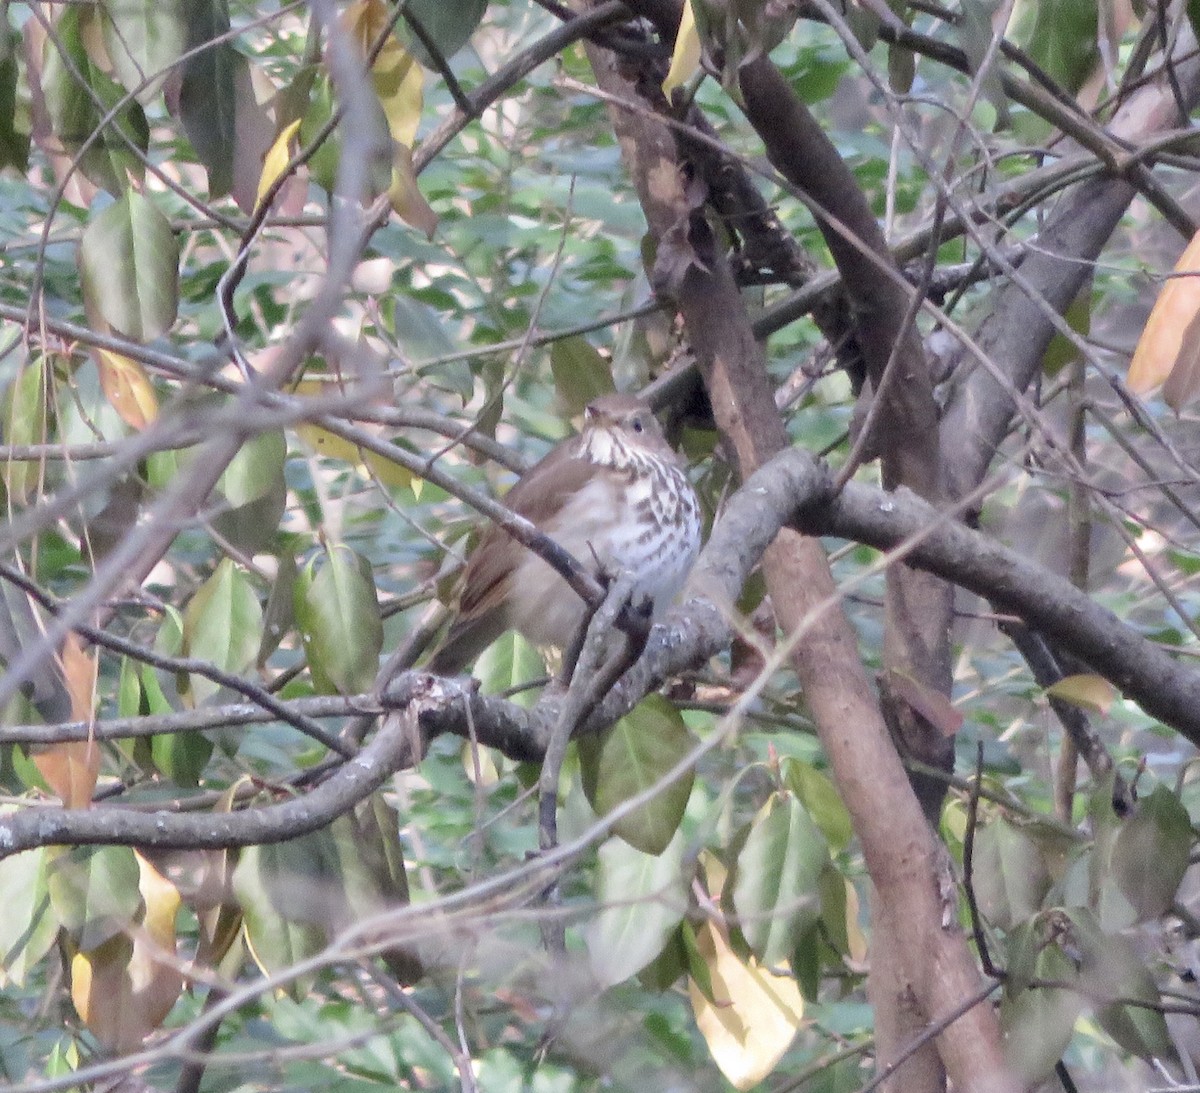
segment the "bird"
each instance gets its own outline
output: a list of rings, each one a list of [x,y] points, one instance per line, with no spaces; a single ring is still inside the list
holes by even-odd
[[[632,579],[632,604],[650,604],[652,621],[659,619],[680,592],[701,545],[701,510],[698,498],[648,404],[634,395],[609,393],[586,406],[582,432],[559,443],[517,481],[505,498],[506,507],[527,519],[567,551],[592,575],[602,579],[626,572]],[[567,649],[585,617],[585,602],[547,563],[493,523],[468,558],[455,620],[426,667],[437,675],[453,675],[462,671],[489,645],[508,630],[515,630],[536,646]]]

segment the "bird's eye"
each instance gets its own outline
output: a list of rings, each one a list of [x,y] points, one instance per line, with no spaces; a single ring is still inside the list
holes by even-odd
[[[633,431],[639,433],[643,432],[645,427],[643,419],[640,417],[635,417],[632,422]]]

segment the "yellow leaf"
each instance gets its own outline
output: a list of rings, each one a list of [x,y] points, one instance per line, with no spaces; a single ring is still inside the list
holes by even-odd
[[[1093,674],[1078,674],[1065,677],[1046,689],[1046,694],[1050,697],[1057,698],[1076,706],[1103,715],[1107,715],[1116,696],[1115,687],[1104,678]]]
[[[168,1015],[182,991],[183,981],[176,953],[176,919],[180,904],[179,892],[147,861],[138,854],[140,892],[144,909],[141,923],[129,934],[116,935],[92,950],[75,952],[71,964],[71,996],[83,1021],[102,1043],[117,1052],[135,1051]]]
[[[750,957],[745,963],[731,949],[725,937],[710,920],[696,932],[697,950],[706,962],[711,979],[714,1002],[709,1001],[693,981],[689,981],[689,991],[697,1025],[722,1073],[739,1090],[747,1090],[770,1074],[789,1047],[803,1020],[803,1000],[794,978],[771,974]]]
[[[682,12],[680,24],[668,73],[662,85],[663,94],[669,99],[673,90],[687,82],[699,68],[701,56],[701,43],[693,9],[693,0],[686,0]]]
[[[146,372],[138,362],[117,353],[101,349],[94,349],[101,386],[107,399],[123,420],[134,429],[142,430],[157,418],[158,410],[157,396]]]
[[[371,67],[372,81],[388,122],[390,134],[398,143],[411,148],[418,128],[423,102],[423,70],[388,28],[391,15],[388,5],[382,0],[357,0],[347,8],[344,18],[346,26],[366,58],[375,46],[381,34],[386,35]]]
[[[849,880],[845,878],[846,896],[846,933],[848,945],[848,954],[850,959],[861,965],[865,964],[868,954],[868,941],[859,923],[860,904],[856,889]]]
[[[1200,342],[1197,319],[1200,314],[1200,232],[1196,233],[1175,266],[1174,275],[1162,289],[1135,349],[1126,381],[1135,393],[1145,393],[1164,382],[1169,386],[1163,393],[1169,405],[1176,409],[1200,389]]]
[[[393,165],[392,181],[388,191],[389,201],[394,211],[409,224],[425,232],[431,240],[438,224],[438,216],[428,204],[419,190],[413,166],[411,152],[408,148],[398,144],[395,149]]]
[[[259,181],[255,203],[256,211],[262,203],[268,192],[283,173],[291,158],[290,144],[301,124],[301,119],[297,119],[284,127],[264,157],[263,168]]]

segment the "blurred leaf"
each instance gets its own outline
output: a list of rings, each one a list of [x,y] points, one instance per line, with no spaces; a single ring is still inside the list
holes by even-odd
[[[99,744],[95,739],[34,746],[31,750],[31,757],[47,786],[59,797],[66,808],[87,808],[91,802],[100,769],[101,755]],[[59,672],[70,698],[72,720],[91,722],[93,718],[98,661],[96,653],[85,653],[76,634],[70,632],[65,639],[57,660]]]
[[[689,984],[691,1001],[698,1028],[720,1070],[737,1090],[748,1090],[772,1072],[789,1047],[803,1020],[803,1000],[794,978],[765,971],[752,957],[745,963],[738,958],[714,922],[706,921],[696,932],[697,949],[706,962],[711,977],[713,1002],[693,983]]]
[[[853,828],[850,816],[833,782],[810,764],[789,757],[783,763],[783,776],[786,784],[803,804],[831,846],[836,850],[843,850],[853,837]]]
[[[126,932],[142,908],[142,900],[139,890],[139,867],[134,852],[126,847],[58,847],[47,850],[47,885],[52,907],[59,922],[80,950],[91,950]]]
[[[601,908],[586,934],[590,965],[601,989],[613,986],[634,976],[658,957],[682,920],[688,905],[688,883],[683,868],[684,839],[678,832],[669,844],[659,855],[646,854],[620,839],[609,839],[599,848],[599,870],[596,887],[596,898]]]
[[[1038,846],[1020,829],[1002,818],[983,827],[976,835],[973,876],[975,889],[981,912],[995,926],[1007,930],[1035,915],[1040,908],[1051,882]]]
[[[217,513],[213,519],[213,526],[223,538],[250,555],[267,549],[274,541],[287,504],[287,487],[284,474],[287,451],[286,440],[281,432],[268,432],[259,434],[245,441],[222,475],[216,490],[228,503],[229,509]]]
[[[129,191],[90,221],[79,244],[79,264],[85,298],[94,322],[103,322],[113,330],[138,341],[148,341],[166,332],[173,324],[177,315],[179,250],[168,221],[152,202],[134,191]]]
[[[132,91],[142,87],[137,96],[141,102],[148,103],[157,93],[168,70],[181,57],[187,38],[187,28],[184,17],[187,0],[105,0],[102,6],[105,48],[121,82],[127,90]]]
[[[125,91],[94,62],[84,42],[84,20],[92,18],[96,10],[89,5],[68,5],[58,20],[53,37],[47,39],[42,74],[42,90],[52,128],[69,154],[82,153],[78,164],[87,177],[117,197],[128,191],[130,177],[141,180],[144,169],[135,149],[145,152],[149,142],[149,129],[142,108],[134,101],[117,111],[115,106],[125,98]],[[97,131],[100,138],[88,142]],[[115,111],[115,116],[105,121],[106,116]]]
[[[55,941],[59,927],[58,918],[51,911],[47,879],[49,849],[41,848],[0,858],[0,889],[5,895],[5,910],[0,919],[0,981],[20,987],[25,984],[28,973],[49,952]]]
[[[697,28],[695,14],[693,6],[694,0],[685,0],[682,10],[681,20],[674,45],[670,67],[662,86],[663,92],[669,101],[673,91],[687,83],[699,70],[702,53],[700,36]]]
[[[1176,1060],[1175,1049],[1160,1008],[1162,1001],[1153,977],[1126,937],[1102,931],[1093,914],[1083,907],[1067,911],[1073,928],[1072,940],[1081,954],[1082,964],[1080,980],[1082,994],[1097,1008],[1096,1019],[1123,1049],[1145,1059]],[[1146,1004],[1142,1005],[1108,1001],[1116,998],[1137,1000]]]
[[[554,340],[551,346],[550,357],[556,392],[571,417],[578,417],[595,398],[615,391],[610,363],[581,335]]]
[[[269,594],[263,620],[263,633],[255,663],[260,669],[264,666],[283,638],[295,625],[294,597],[298,571],[296,562],[291,553],[285,551],[279,555],[277,572]]]
[[[774,793],[757,813],[738,858],[733,900],[742,934],[763,964],[773,967],[788,961],[801,937],[820,917],[819,880],[830,858],[825,839],[799,800],[791,794]]]
[[[1142,395],[1165,382],[1164,396],[1169,406],[1178,411],[1195,393],[1200,383],[1200,329],[1200,236],[1198,230],[1174,267],[1173,275],[1162,288],[1133,354],[1126,380],[1132,391]]]
[[[71,995],[79,1015],[102,1043],[114,1051],[132,1052],[166,1019],[183,989],[183,978],[176,952],[175,923],[180,903],[179,892],[141,856],[137,857],[142,908],[137,927],[128,934],[112,938],[95,948],[76,952],[71,963]]]
[[[362,556],[342,545],[330,546],[319,569],[316,558],[302,570],[295,588],[294,609],[315,687],[320,693],[352,694],[370,689],[378,671],[383,639],[382,621],[370,563]]]
[[[30,140],[29,123],[22,124],[18,111],[18,84],[20,72],[17,56],[20,39],[6,20],[0,23],[0,169],[11,166],[23,174],[27,169]]]
[[[214,46],[207,44],[230,31],[227,0],[193,0],[185,4],[189,58],[185,63],[179,97],[180,117],[185,131],[208,174],[210,198],[227,195],[232,188],[237,135],[237,73],[247,68],[247,62],[227,40]]]
[[[257,595],[243,571],[227,557],[221,561],[212,575],[194,594],[183,615],[183,637],[187,655],[209,661],[218,668],[235,675],[252,666],[262,635],[262,612]],[[195,704],[201,704],[218,693],[220,685],[202,676],[192,675],[191,686]]]
[[[261,175],[259,179],[255,203],[256,209],[261,206],[268,193],[282,175],[292,156],[291,142],[300,128],[301,120],[297,119],[284,126],[265,156]]]
[[[487,0],[457,0],[453,3],[447,3],[443,0],[408,0],[404,13],[417,19],[443,59],[448,60],[464,46],[477,28],[487,7]],[[406,34],[408,50],[427,68],[435,68],[434,62],[415,33]]]
[[[153,385],[143,366],[128,357],[96,347],[93,351],[96,360],[102,389],[109,402],[125,422],[136,430],[143,430],[158,417],[158,401]]]
[[[406,222],[424,233],[428,239],[432,239],[438,224],[438,216],[422,195],[417,183],[411,152],[407,147],[398,144],[394,150],[392,177],[388,192],[390,204],[395,212]]]
[[[964,719],[962,714],[948,697],[932,687],[897,669],[887,669],[884,674],[884,681],[891,693],[901,699],[921,717],[945,736],[953,736],[961,727]]]
[[[1033,979],[1072,983],[1077,979],[1077,966],[1054,941],[1042,939],[1037,928],[1031,924],[1009,937],[1009,968],[1023,968],[1020,980],[1010,976],[1000,1008],[1005,1054],[1016,1075],[1029,1087],[1049,1077],[1071,1041],[1076,1020],[1083,1010],[1083,1000],[1074,989],[1028,987],[1021,985]],[[1022,947],[1024,956],[1013,951]]]
[[[509,631],[494,642],[476,659],[472,675],[480,681],[481,690],[488,694],[510,694],[512,701],[529,709],[536,703],[540,690],[525,685],[546,678],[546,665],[538,649],[515,631]]]
[[[1097,675],[1087,674],[1078,674],[1065,677],[1046,689],[1046,694],[1050,697],[1057,698],[1088,711],[1107,716],[1116,697],[1116,689],[1105,679]]]
[[[1017,0],[1009,22],[1008,36],[1014,43],[1024,48],[1034,62],[1070,95],[1078,92],[1100,61],[1098,7],[1096,0]]]
[[[621,804],[647,791],[690,753],[697,743],[674,706],[660,695],[648,695],[638,706],[599,737],[585,736],[578,741],[583,785],[587,799],[602,818]],[[659,790],[651,799],[615,823],[612,831],[638,850],[653,855],[663,852],[676,834],[692,789],[694,771],[690,769],[681,777]]]
[[[1119,887],[1134,909],[1138,921],[1150,921],[1158,918],[1171,908],[1189,863],[1194,837],[1188,813],[1174,793],[1160,785],[1146,798],[1140,801],[1133,816],[1125,820],[1117,832],[1112,849],[1110,867]]]
[[[39,354],[19,369],[4,393],[0,432],[8,444],[25,445],[43,443],[47,440],[50,421],[49,400],[49,386],[53,381],[54,373],[49,357]],[[3,480],[11,500],[22,503],[29,501],[30,492],[36,488],[44,472],[40,462],[5,460],[3,464]]]

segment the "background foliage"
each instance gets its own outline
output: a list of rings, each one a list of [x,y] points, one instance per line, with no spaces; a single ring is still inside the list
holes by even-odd
[[[100,0],[67,5],[9,4],[0,67],[0,430],[3,434],[4,810],[129,808],[202,818],[302,797],[351,745],[339,735],[372,700],[382,658],[401,648],[410,666],[443,618],[479,518],[448,487],[498,494],[605,390],[634,390],[693,365],[685,331],[647,278],[654,245],[587,58],[559,4],[508,0],[242,4],[216,0]],[[157,1088],[728,1088],[854,1090],[869,1080],[874,1016],[865,998],[871,885],[854,831],[755,577],[746,585],[735,646],[572,750],[561,784],[562,867],[557,900],[543,900],[531,758],[440,735],[422,759],[302,838],[241,847],[88,845],[54,837],[0,861],[0,1073],[18,1089],[66,1088],[78,1070]],[[978,906],[950,902],[1005,977],[1001,1010],[1011,1062],[1031,1082],[1068,1070],[1084,1089],[1195,1079],[1195,748],[1081,664],[1048,690],[1020,657],[985,600],[958,595],[952,708],[909,679],[911,700],[957,741],[939,829]],[[595,31],[661,80],[667,69],[743,165],[820,278],[832,266],[811,209],[770,171],[740,107],[737,70],[764,50],[820,121],[877,215],[906,270],[961,329],[977,330],[1063,190],[1131,146],[1102,136],[1157,24],[1190,41],[1188,13],[1085,2],[829,7],[704,1],[676,46],[614,8]],[[1120,378],[1195,206],[1191,143],[1163,138],[1157,185],[1134,200],[1047,353],[978,507],[981,529],[1084,589],[1139,634],[1185,658],[1198,647],[1194,368],[1185,355],[1198,300],[1182,291],[1154,327],[1175,337],[1127,388]],[[844,463],[859,387],[812,321],[772,321],[800,287],[746,265],[741,296],[768,334],[768,368],[792,443]],[[736,486],[730,452],[705,411],[666,394],[669,424],[712,521]],[[867,545],[826,541],[869,670],[884,673],[881,553]],[[509,636],[474,668],[484,690],[528,705],[545,670],[537,652]],[[1114,781],[1080,770],[1057,718],[1063,704],[1087,715],[1138,808],[1114,811]],[[947,214],[940,184],[983,208],[982,230],[924,254],[920,233]],[[951,362],[950,326],[919,319],[933,366]],[[546,942],[538,920],[562,915],[567,950]],[[739,240],[713,215],[719,249]],[[62,727],[96,720],[103,740]],[[640,796],[608,829],[596,819]],[[1166,378],[1173,412],[1149,392]]]

